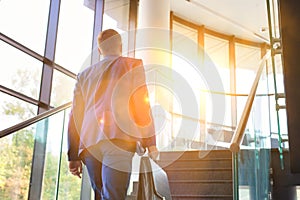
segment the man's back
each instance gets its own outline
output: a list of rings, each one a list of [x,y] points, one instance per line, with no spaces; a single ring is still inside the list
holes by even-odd
[[[143,86],[146,90],[145,81],[144,69],[142,64],[142,60],[138,59],[123,57],[108,57],[99,63],[88,68],[78,75],[78,83],[75,90],[79,91],[85,110],[73,110],[74,116],[79,116],[79,121],[82,121],[82,125],[78,127],[80,130],[80,134],[81,142],[80,149],[87,148],[97,143],[101,140],[110,139],[122,139],[128,141],[135,141],[142,136],[139,133],[136,127],[135,120],[133,115],[142,110],[139,102],[144,102],[142,95],[135,100],[131,97],[137,88],[143,84]],[[148,116],[145,110],[141,113],[143,118]],[[150,108],[147,101],[148,106],[147,111],[150,112]],[[84,113],[83,119],[81,119],[82,113],[83,111]],[[140,109],[134,109],[137,105]],[[147,92],[145,89],[143,93]],[[139,120],[140,116],[136,119]]]

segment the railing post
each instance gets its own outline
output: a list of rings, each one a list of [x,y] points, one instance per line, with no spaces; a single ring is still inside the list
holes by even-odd
[[[239,200],[239,187],[238,170],[238,152],[232,152],[232,162],[233,170],[232,168],[233,184],[233,200]]]

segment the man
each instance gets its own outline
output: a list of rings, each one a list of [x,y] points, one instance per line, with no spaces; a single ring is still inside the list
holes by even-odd
[[[125,199],[130,178],[130,174],[132,167],[132,158],[136,150],[137,144],[141,144],[142,147],[147,148],[150,156],[156,157],[158,152],[156,146],[154,124],[149,103],[148,93],[145,81],[145,75],[142,60],[131,58],[121,56],[122,50],[122,45],[121,36],[114,29],[109,29],[100,33],[98,37],[98,47],[99,53],[103,55],[103,59],[98,63],[89,67],[78,75],[74,91],[73,104],[70,116],[68,130],[68,149],[69,169],[72,174],[81,178],[82,168],[82,162],[86,165],[89,175],[92,187],[95,192],[95,199],[99,199],[120,200]]]

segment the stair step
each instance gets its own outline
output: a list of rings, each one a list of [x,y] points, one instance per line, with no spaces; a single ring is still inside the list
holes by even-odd
[[[167,175],[169,184],[170,192],[173,200],[194,200],[198,199],[205,200],[233,200],[232,173],[232,153],[227,149],[217,149],[219,150],[203,151],[196,150],[192,151],[170,151],[160,152],[160,159],[155,163],[163,168]]]
[[[192,160],[205,159],[209,159],[214,158],[212,159],[223,158],[230,158],[231,160],[232,154],[229,150],[218,150],[206,151],[208,150],[202,151],[197,151],[199,150],[195,151],[173,151],[167,152],[169,151],[161,152],[160,153],[160,160],[182,160],[180,159],[187,160]]]
[[[174,180],[232,180],[232,171],[231,169],[223,168],[217,168],[213,169],[185,169],[187,170],[181,169],[170,169],[166,170],[166,172],[168,176],[169,181]]]
[[[212,168],[210,169],[217,168],[231,168],[232,166],[232,159],[226,158],[220,158],[216,159],[206,159],[188,160],[184,159],[174,160],[160,160],[157,162],[160,166],[166,170],[174,168],[176,169],[181,168],[200,168],[198,169],[207,168]]]
[[[172,200],[197,200],[201,199],[202,200],[232,200],[233,198],[233,196],[231,195],[172,195]],[[125,200],[137,200],[137,196],[131,195],[127,195],[129,196],[126,196]]]
[[[169,182],[171,194],[174,195],[216,195],[214,194],[223,195],[232,195],[232,180],[226,181],[227,180],[215,181],[176,181],[170,180]]]
[[[200,200],[198,199],[205,200],[232,200],[233,198],[233,196],[231,195],[172,195],[172,200]]]
[[[125,199],[126,200],[137,200],[137,197],[133,195],[127,195]]]

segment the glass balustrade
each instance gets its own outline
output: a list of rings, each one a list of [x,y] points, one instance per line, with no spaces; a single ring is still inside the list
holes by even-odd
[[[42,183],[41,199],[45,200],[62,199],[70,199],[79,200],[81,193],[81,179],[78,178],[70,174],[68,170],[67,153],[67,128],[66,128],[69,110],[67,109],[49,117],[7,136],[0,139],[1,146],[0,151],[0,156],[2,161],[0,167],[0,199],[6,200],[15,199],[28,199],[28,195],[31,179],[32,167],[33,158],[37,159],[37,157],[44,155],[42,151],[37,155],[33,155],[34,142],[35,138],[41,143],[46,143],[46,147],[44,160]],[[47,135],[47,138],[39,137],[42,135]],[[35,189],[32,187],[31,191]]]
[[[270,93],[269,86],[270,70],[271,65],[266,62],[266,66],[260,78],[253,104],[251,110],[245,130],[244,137],[237,158],[237,166],[234,167],[234,173],[237,173],[238,181],[234,183],[237,188],[239,199],[269,199],[271,194],[270,179],[270,156],[272,145],[271,128],[270,109],[271,111],[270,99],[274,97],[274,93]],[[246,101],[248,97],[247,96],[243,97],[239,96],[237,99],[238,104],[243,105]],[[240,107],[244,110],[244,106]]]

